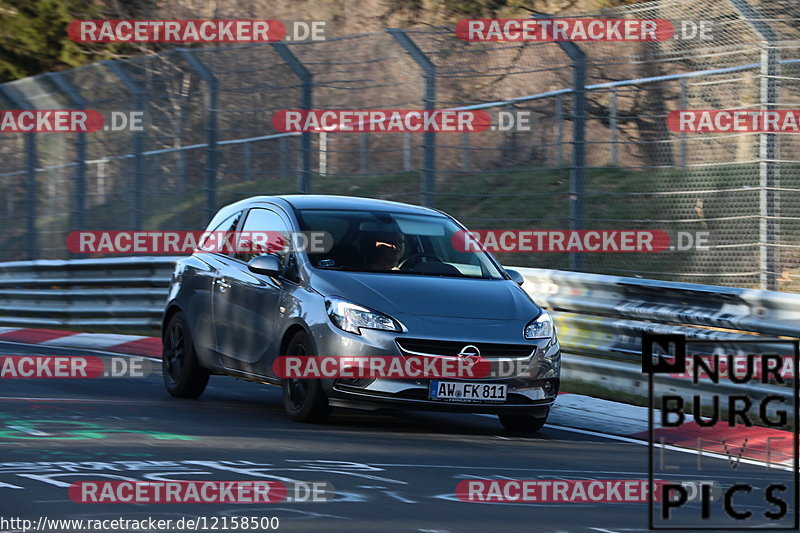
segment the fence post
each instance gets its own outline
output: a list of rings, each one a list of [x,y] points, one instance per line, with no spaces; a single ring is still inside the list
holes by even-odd
[[[244,154],[244,179],[247,183],[253,180],[252,172],[252,150],[250,141],[243,144]]]
[[[412,141],[410,132],[403,132],[403,171],[408,173],[411,169],[412,161]]]
[[[688,136],[687,132],[683,131],[680,134],[680,168],[686,169],[688,160]],[[679,107],[682,110],[687,109],[688,101],[688,92],[686,78],[681,78],[679,82],[680,86]]]
[[[76,135],[75,148],[76,153],[75,158],[76,169],[75,176],[72,229],[78,231],[85,229],[86,189],[86,131],[78,131]],[[73,85],[59,73],[52,72],[44,74],[46,78],[52,81],[55,86],[70,100],[70,105],[77,110],[85,110],[86,101]]]
[[[518,151],[517,142],[517,133],[511,129],[507,129],[504,133],[505,139],[503,145],[503,163],[508,166],[512,167],[516,164]],[[510,116],[513,116],[514,105],[510,103],[506,103],[504,111]]]
[[[436,97],[436,68],[432,61],[422,52],[402,29],[390,28],[386,30],[412,58],[423,71],[425,81],[424,106],[425,111],[431,111],[435,109]],[[435,186],[436,144],[436,136],[434,131],[424,131],[423,136],[423,170],[421,182],[422,204],[428,207],[432,207],[434,202]]]
[[[572,230],[585,230],[585,152],[586,86],[586,54],[572,41],[559,41],[558,45],[572,61],[573,77],[572,98],[573,105],[572,156],[570,174],[570,225]],[[570,253],[570,269],[580,271],[584,269],[584,258],[583,253]],[[535,15],[534,18],[551,18],[545,15]]]
[[[271,45],[292,70],[302,83],[302,90],[299,105],[301,110],[311,110],[313,103],[313,95],[312,74],[289,49],[287,45],[283,43],[271,43]],[[298,192],[306,194],[311,193],[311,132],[302,132],[301,137],[301,172],[298,181]]]
[[[327,176],[328,172],[328,133],[325,131],[321,131],[319,134],[319,167],[318,174],[323,177]]]
[[[463,172],[470,172],[470,140],[469,138],[470,132],[466,131],[463,131],[461,137],[461,163]]]
[[[369,140],[367,131],[360,134],[359,165],[359,172],[361,176],[366,176],[369,171],[368,164],[368,160]]]
[[[195,56],[191,49],[179,48],[179,53],[183,56],[190,68],[205,82],[207,89],[205,97],[205,104],[207,116],[206,183],[206,222],[210,222],[216,211],[216,196],[218,167],[217,122],[218,100],[218,81],[209,68],[199,59]]]
[[[763,290],[778,290],[779,251],[779,199],[777,190],[780,185],[779,167],[777,162],[779,158],[776,132],[761,132],[759,137],[760,197],[760,235],[759,239],[760,259],[760,285]],[[771,110],[777,107],[780,68],[779,63],[780,58],[777,36],[759,13],[745,0],[728,0],[741,16],[761,39],[760,92],[760,104],[762,109]]]
[[[26,172],[26,214],[25,218],[27,235],[26,258],[30,260],[38,259],[38,241],[36,227],[36,175],[38,163],[36,132],[32,131],[25,134]],[[13,105],[22,110],[33,109],[29,102],[16,90],[8,84],[0,84],[0,93]]]
[[[142,197],[144,189],[145,163],[143,154],[145,139],[145,132],[143,128],[133,133],[133,163],[134,167],[133,202],[133,207],[131,215],[132,230],[141,230],[143,225],[143,202]],[[128,75],[117,61],[108,60],[103,62],[120,80],[126,88],[133,96],[133,106],[135,110],[145,112],[147,103],[144,90]]]
[[[563,151],[563,99],[562,94],[558,94],[555,98],[556,108],[555,112],[556,128],[556,139],[555,143],[557,164],[558,167],[562,167],[564,162]]]
[[[288,174],[287,147],[285,146],[287,145],[286,136],[278,138],[279,176],[280,179],[285,179]]]
[[[617,130],[618,114],[618,107],[617,92],[615,88],[612,88],[610,98],[609,122],[610,136],[610,165],[616,167],[618,163],[618,150],[617,141],[618,134]]]

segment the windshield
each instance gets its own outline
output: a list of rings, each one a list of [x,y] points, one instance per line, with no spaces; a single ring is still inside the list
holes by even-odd
[[[377,272],[389,274],[407,274],[494,279],[503,279],[503,275],[484,252],[460,251],[453,246],[453,238],[456,233],[463,231],[453,220],[442,216],[409,214],[378,211],[360,211],[307,209],[297,212],[302,231],[326,232],[333,237],[333,245],[327,253],[308,253],[312,266],[319,268],[360,272]]]

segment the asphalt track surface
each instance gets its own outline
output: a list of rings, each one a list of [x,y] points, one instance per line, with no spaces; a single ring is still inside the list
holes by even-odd
[[[279,517],[279,531],[338,532],[568,532],[645,531],[649,528],[647,503],[465,503],[454,497],[455,486],[461,479],[647,479],[648,449],[645,445],[598,434],[546,427],[534,437],[515,436],[505,431],[495,418],[477,415],[404,412],[384,414],[338,409],[324,426],[293,423],[284,414],[279,389],[221,377],[212,377],[206,393],[198,400],[173,399],[165,392],[159,374],[137,379],[3,379],[0,388],[0,516],[26,518],[38,523],[40,516],[55,519],[179,519],[183,517]],[[260,504],[85,504],[70,501],[66,486],[75,481],[100,479],[279,480],[325,481],[333,484],[337,493],[333,501]],[[703,479],[763,481],[784,478],[762,466],[742,465],[732,470],[728,460],[703,458]],[[98,352],[0,343],[0,354],[94,355]],[[689,453],[673,453],[667,457],[671,465],[695,472],[697,456]],[[693,515],[700,515],[698,503],[686,506]],[[759,514],[766,506],[752,508]]]

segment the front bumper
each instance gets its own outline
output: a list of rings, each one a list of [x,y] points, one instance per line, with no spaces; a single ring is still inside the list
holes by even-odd
[[[500,414],[504,413],[527,414],[542,418],[546,417],[557,396],[560,379],[560,366],[561,352],[558,340],[529,340],[533,353],[526,358],[515,358],[515,374],[505,377],[493,377],[464,380],[484,383],[504,383],[508,385],[506,401],[499,403],[480,403],[431,400],[428,396],[430,379],[399,379],[323,380],[323,387],[332,405],[372,410],[387,409],[403,409]],[[314,334],[318,353],[322,355],[379,356],[406,355],[395,340],[403,338],[402,334],[391,332],[364,330],[361,336],[340,331],[328,323]],[[452,341],[479,346],[483,343],[497,343],[520,344],[518,340],[512,340],[494,335],[481,338],[474,336],[466,338],[441,337],[430,340]]]
[[[461,412],[495,414],[527,414],[542,418],[546,418],[549,412],[550,406],[555,402],[555,397],[547,398],[539,400],[521,401],[522,395],[517,395],[510,390],[507,401],[503,403],[450,402],[427,400],[427,385],[414,388],[406,388],[400,394],[383,393],[372,390],[358,389],[336,386],[329,400],[332,406],[354,408],[370,410],[405,409],[450,412]],[[419,398],[408,397],[410,392],[415,394],[418,390],[422,393]]]

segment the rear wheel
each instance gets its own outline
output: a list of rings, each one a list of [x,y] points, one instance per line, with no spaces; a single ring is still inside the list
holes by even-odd
[[[163,339],[162,373],[165,386],[168,392],[174,397],[189,398],[196,398],[204,392],[209,379],[209,371],[201,367],[197,359],[194,347],[185,316],[182,312],[177,312],[170,320],[165,331]]]
[[[329,416],[332,409],[318,379],[295,379],[284,380],[283,389],[283,397],[285,410],[291,419],[298,422],[315,423],[324,422]],[[312,352],[310,339],[305,332],[299,332],[291,339],[286,351],[286,355],[304,357],[302,356],[314,357]]]
[[[509,431],[516,433],[525,433],[529,434],[536,433],[545,425],[547,418],[537,418],[531,415],[522,415],[502,414],[497,416],[501,424]]]

